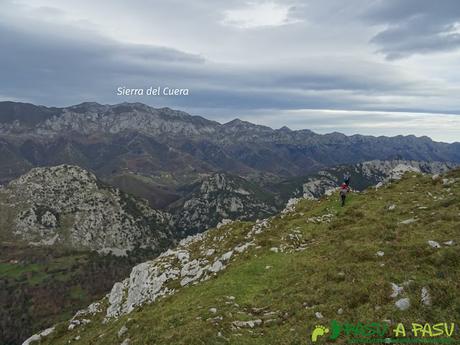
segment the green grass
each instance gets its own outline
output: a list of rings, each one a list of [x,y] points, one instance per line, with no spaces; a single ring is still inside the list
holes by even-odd
[[[70,291],[70,298],[77,300],[86,300],[87,298],[87,294],[83,288],[79,285],[75,285],[77,286],[72,287]]]
[[[96,315],[91,323],[72,332],[66,331],[66,324],[59,325],[55,333],[46,339],[43,344],[66,344],[79,334],[80,340],[72,340],[71,344],[120,344],[124,338],[131,338],[130,345],[151,344],[307,344],[310,333],[316,324],[328,325],[333,319],[345,322],[358,322],[391,320],[393,326],[398,322],[460,322],[460,256],[458,248],[460,241],[460,181],[448,187],[427,177],[409,174],[401,181],[378,190],[370,189],[363,193],[350,194],[345,207],[339,207],[336,195],[318,201],[302,201],[291,214],[274,218],[269,229],[257,237],[258,249],[254,247],[241,255],[216,277],[200,284],[182,289],[174,295],[138,309],[116,321],[101,324],[103,315]],[[391,282],[400,284],[412,281],[405,289],[406,296],[411,299],[411,307],[406,311],[397,310],[391,297]],[[232,321],[264,318],[263,313],[252,308],[265,308],[264,312],[273,312],[275,322],[250,329],[233,329]],[[232,231],[232,236],[225,245],[238,244],[251,224],[240,223],[231,225],[218,231]],[[421,287],[428,287],[432,298],[432,307],[423,306],[420,300]],[[452,239],[456,244],[433,250],[427,243],[428,239],[442,243]],[[332,222],[313,223],[307,219],[333,213]],[[274,246],[292,248],[275,254],[268,249]],[[117,332],[125,324],[129,330],[122,338],[118,338]],[[301,240],[293,240],[288,236],[300,230]],[[405,225],[399,222],[416,217],[416,222]],[[320,312],[325,317],[318,321],[314,312]],[[222,316],[222,321],[214,322],[207,319]],[[307,246],[303,251],[292,250],[300,245]],[[346,338],[336,339],[336,344],[343,344]],[[217,308],[216,315],[209,312],[211,307]],[[392,204],[397,206],[392,212],[387,209]],[[386,254],[382,257],[376,255],[377,250]],[[459,179],[460,171],[451,174]],[[235,296],[235,301],[230,300],[227,296]],[[319,343],[327,343],[326,339],[320,339]],[[336,312],[341,308],[343,313]]]
[[[0,263],[0,275],[1,277],[10,278],[15,278],[13,279],[19,278],[22,274],[31,272],[29,273],[37,272],[41,270],[41,266],[38,264],[28,264],[24,265],[15,263]]]

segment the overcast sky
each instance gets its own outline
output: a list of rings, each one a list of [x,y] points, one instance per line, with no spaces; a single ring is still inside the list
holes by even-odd
[[[438,141],[460,141],[460,0],[281,0],[277,1],[209,0],[98,0],[0,0],[0,100],[17,100],[52,106],[65,106],[88,101],[114,103],[139,101],[157,107],[168,106],[222,122],[228,121],[236,117],[276,128],[286,125],[293,129],[307,128],[321,133],[340,131],[349,134],[395,135],[404,134],[427,135]],[[163,97],[153,96],[130,97],[116,96],[118,86],[141,88],[152,86],[189,88],[190,96]]]

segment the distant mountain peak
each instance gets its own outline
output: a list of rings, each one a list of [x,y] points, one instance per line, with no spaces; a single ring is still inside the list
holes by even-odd
[[[285,126],[284,126],[280,128],[279,127],[279,131],[288,132],[292,132],[292,131],[289,127]]]
[[[271,131],[273,131],[273,129],[267,126],[255,124],[248,121],[242,120],[238,118],[235,119],[230,121],[222,125],[225,128],[249,129],[261,129]]]
[[[224,126],[232,126],[239,125],[247,123],[250,123],[237,118],[234,119],[224,124]]]
[[[64,108],[61,109],[63,113],[68,112],[80,114],[95,113],[104,113],[109,109],[109,105],[103,105],[96,102],[84,102],[82,103]]]
[[[83,102],[69,107],[69,108],[80,107],[98,107],[103,105],[101,104],[96,102],[92,102],[88,101],[89,102]]]

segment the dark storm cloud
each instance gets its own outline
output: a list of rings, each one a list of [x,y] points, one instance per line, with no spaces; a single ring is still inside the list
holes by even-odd
[[[460,48],[460,0],[443,0],[439,1],[427,0],[380,0],[370,6],[365,18],[375,24],[387,26],[374,37],[371,42],[380,46],[379,52],[383,53],[389,60],[406,57],[415,54],[423,54],[444,51],[452,51]]]

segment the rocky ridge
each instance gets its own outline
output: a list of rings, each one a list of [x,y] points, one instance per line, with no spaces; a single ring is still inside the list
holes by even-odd
[[[75,166],[62,165],[48,168],[35,168],[0,190],[0,210],[7,216],[3,218],[2,233],[7,233],[12,223],[12,234],[32,245],[51,245],[58,244],[78,249],[87,249],[123,255],[128,251],[138,247],[151,248],[163,247],[172,240],[170,218],[167,213],[151,209],[145,201],[133,197],[101,183],[92,173]]]
[[[180,238],[212,228],[224,220],[249,220],[262,219],[281,211],[280,205],[288,200],[278,198],[278,192],[265,189],[241,177],[223,173],[217,173],[205,176],[199,181],[188,187],[184,197],[174,203],[165,211],[152,209],[144,200],[136,198],[104,184],[97,179],[95,175],[83,169],[73,166],[62,165],[55,167],[34,169],[0,189],[0,210],[4,210],[5,216],[1,222],[3,229],[13,226],[15,235],[33,245],[42,245],[65,244],[75,248],[86,248],[105,253],[109,252],[121,255],[137,247],[163,247],[172,237]],[[321,171],[302,184],[302,193],[297,186],[286,194],[292,197],[299,196],[313,199],[333,193],[341,182],[344,171],[350,173],[352,189],[359,191],[372,185],[380,185],[386,181],[396,180],[408,171],[437,174],[453,168],[454,164],[435,162],[397,161],[377,161],[363,162],[353,166],[342,166]]]
[[[224,219],[241,220],[253,220],[259,218],[264,218],[277,212],[280,209],[275,205],[273,196],[256,185],[240,177],[222,173],[217,173],[206,177],[194,186],[187,196],[170,206],[169,210],[173,215],[174,223],[177,230],[186,235],[196,233],[215,226]]]
[[[76,131],[82,134],[103,133],[117,133],[127,130],[132,130],[153,135],[158,135],[166,132],[179,135],[192,135],[209,133],[214,131],[217,123],[198,117],[192,117],[186,113],[166,108],[156,109],[140,103],[122,103],[113,106],[87,102],[81,104],[61,109],[53,108],[53,111],[47,111],[47,116],[33,127],[26,126],[20,121],[14,121],[0,125],[0,133],[9,134],[21,132],[28,133],[38,136],[51,137],[56,136],[60,133]],[[45,112],[46,108],[42,108],[41,111]]]
[[[319,198],[323,195],[329,195],[336,191],[337,187],[343,182],[343,175],[348,173],[351,177],[351,185],[354,190],[362,190],[373,185],[380,186],[385,183],[401,179],[404,173],[411,172],[430,174],[441,174],[455,168],[458,164],[441,162],[426,162],[402,160],[385,161],[377,160],[373,160],[355,164],[352,166],[340,166],[320,171],[315,176],[308,178],[308,181],[303,184],[302,189],[304,198],[313,199]]]

